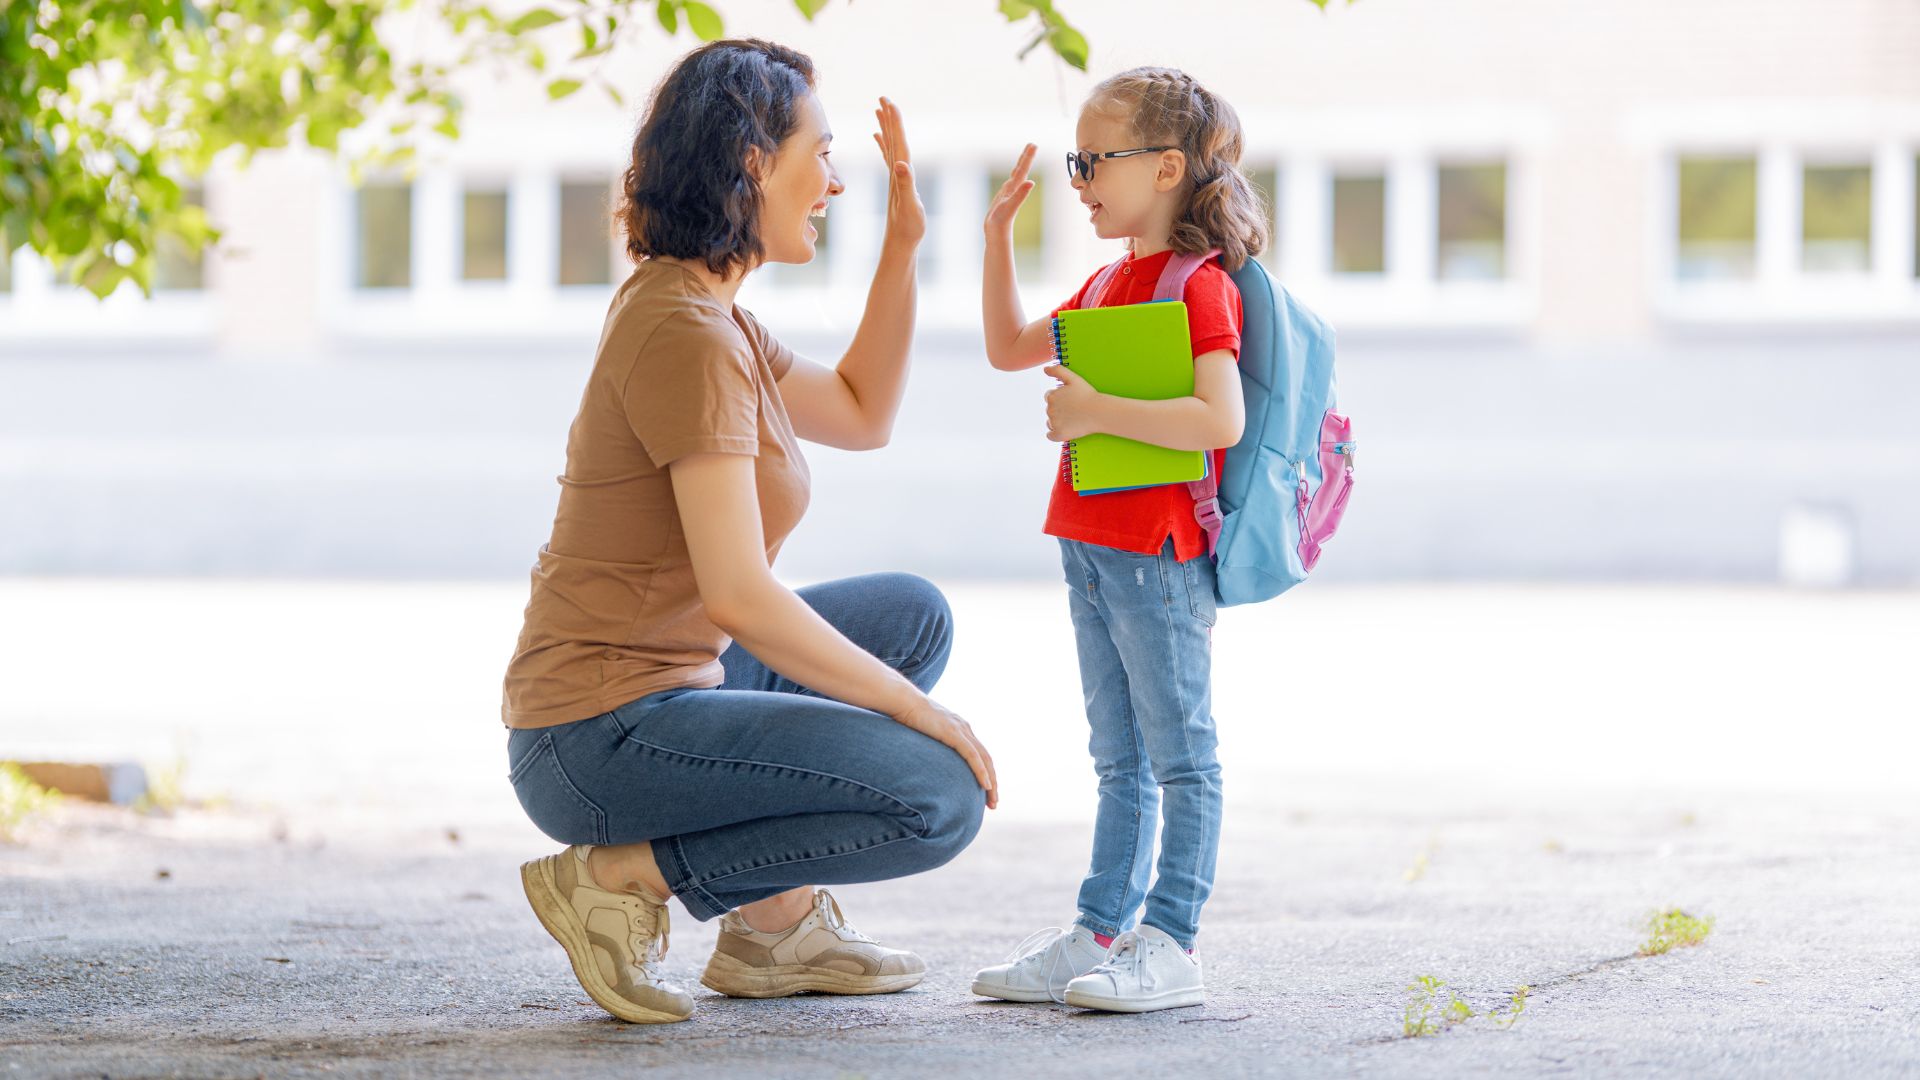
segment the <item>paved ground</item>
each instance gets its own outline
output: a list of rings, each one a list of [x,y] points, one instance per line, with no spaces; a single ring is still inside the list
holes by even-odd
[[[974,847],[948,867],[916,879],[840,891],[857,925],[926,954],[935,972],[919,989],[889,999],[734,1002],[706,995],[690,1024],[629,1029],[583,1005],[563,958],[518,897],[517,863],[552,848],[525,823],[507,787],[496,691],[526,586],[0,581],[0,755],[57,749],[185,760],[187,794],[215,805],[164,819],[70,806],[0,850],[0,1076],[462,1075],[595,1074],[850,1076],[1256,1075],[1909,1076],[1919,1073],[1920,803],[1911,780],[1920,731],[1907,670],[1920,639],[1920,594],[1645,589],[1307,588],[1278,605],[1226,612],[1216,633],[1217,699],[1229,809],[1220,877],[1201,940],[1214,995],[1206,1008],[1132,1019],[973,1001],[967,977],[1036,928],[1068,919],[1088,840],[1089,774],[1059,592],[1051,586],[954,586],[958,646],[937,695],[973,720],[999,759],[1005,798]],[[1448,980],[1478,1012],[1501,1007],[1518,984],[1537,987],[1511,1030],[1477,1020],[1433,1038],[1400,1039],[1406,985],[1424,974]],[[1674,904],[1718,920],[1705,945],[1661,958],[1634,958],[1647,912]],[[682,917],[671,965],[688,977],[704,962],[712,931]]]
[[[934,971],[918,989],[888,998],[735,1002],[701,991],[694,1020],[671,1027],[627,1027],[585,1004],[562,958],[518,896],[516,862],[549,846],[524,827],[445,828],[229,809],[158,819],[71,809],[34,827],[25,846],[0,850],[0,1070],[10,1076],[601,1075],[643,1068],[658,1076],[1154,1076],[1203,1067],[1209,1076],[1912,1076],[1920,1066],[1920,1015],[1911,980],[1920,923],[1914,808],[1820,799],[1561,798],[1486,790],[1388,790],[1304,780],[1237,800],[1203,946],[1213,993],[1207,1007],[1140,1017],[1103,1016],[1062,1007],[984,1004],[967,994],[967,976],[1026,933],[1071,911],[1072,872],[1088,839],[1080,826],[990,822],[976,846],[948,867],[916,879],[840,891],[858,926],[925,953]],[[1402,1038],[1404,986],[1428,973],[1446,979],[1479,1012],[1501,1007],[1519,983],[1535,987],[1512,1029],[1478,1019],[1430,1038]],[[1662,957],[1635,958],[1641,915],[1675,903],[1718,919],[1706,944]],[[669,965],[691,979],[711,946],[711,929],[680,918]]]

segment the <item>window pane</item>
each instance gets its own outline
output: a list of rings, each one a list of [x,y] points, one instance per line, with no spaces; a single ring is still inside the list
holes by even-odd
[[[1248,175],[1266,209],[1269,229],[1269,242],[1259,258],[1270,268],[1277,268],[1280,263],[1279,209],[1280,201],[1280,175],[1277,167],[1266,166],[1249,170]]]
[[[1871,197],[1871,167],[1866,165],[1806,166],[1802,178],[1803,205],[1802,267],[1808,272],[1866,272],[1870,267]]]
[[[203,265],[203,251],[191,250],[176,238],[161,239],[155,251],[156,265],[154,284],[155,290],[198,290],[204,288]],[[183,189],[183,204],[205,208],[203,188],[194,186]]]
[[[1754,157],[1680,159],[1678,174],[1678,249],[1677,276],[1683,280],[1750,278],[1754,275],[1757,202],[1757,167]]]
[[[611,217],[607,203],[611,185],[603,181],[564,182],[561,186],[559,277],[559,285],[604,285],[612,282]]]
[[[405,288],[410,286],[411,232],[411,184],[373,184],[362,188],[358,194],[356,284],[364,288]]]
[[[1013,244],[1016,272],[1023,275],[1036,275],[1044,269],[1044,199],[1047,188],[1046,180],[1030,176],[1035,182],[1015,218],[1013,226]],[[989,203],[1008,179],[1010,174],[1006,172],[996,172],[988,177],[988,199]]]
[[[1438,169],[1436,273],[1441,280],[1498,280],[1506,276],[1505,255],[1506,197],[1507,169],[1505,163],[1442,166]]]
[[[1334,219],[1332,268],[1337,273],[1379,273],[1385,270],[1384,238],[1386,177],[1379,174],[1336,176],[1333,182]]]
[[[462,279],[472,281],[497,281],[506,279],[507,259],[507,193],[499,190],[470,190],[464,192]]]

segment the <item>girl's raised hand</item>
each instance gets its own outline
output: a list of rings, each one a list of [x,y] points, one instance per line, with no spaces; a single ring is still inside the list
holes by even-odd
[[[1015,216],[1036,183],[1027,177],[1038,147],[1030,143],[1025,148],[1018,159],[1008,179],[994,196],[985,218],[985,231],[989,240],[1010,238]]]
[[[886,242],[917,246],[925,236],[927,223],[924,208],[916,189],[904,127],[899,107],[883,96],[875,113],[880,129],[874,137],[888,166],[890,184],[887,211]]]

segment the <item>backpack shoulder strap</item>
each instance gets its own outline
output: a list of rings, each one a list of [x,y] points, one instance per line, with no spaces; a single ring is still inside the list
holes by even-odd
[[[1176,253],[1169,261],[1160,276],[1154,297],[1155,301],[1182,300],[1187,283],[1195,272],[1220,254],[1217,248],[1202,254]]]
[[[1210,460],[1206,476],[1186,486],[1195,501],[1194,516],[1207,535],[1209,555],[1216,554],[1222,521],[1218,498],[1219,477]],[[1163,270],[1156,287],[1155,301],[1176,301],[1183,299],[1185,286],[1196,271],[1220,253],[1215,249],[1203,254],[1175,253]]]
[[[1112,280],[1127,260],[1127,255],[1109,264],[1099,271],[1083,297],[1083,302],[1088,308],[1101,306],[1107,290]]]

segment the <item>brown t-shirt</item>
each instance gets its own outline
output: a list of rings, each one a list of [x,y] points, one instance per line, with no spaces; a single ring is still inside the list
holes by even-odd
[[[709,620],[699,596],[667,466],[698,451],[752,454],[769,562],[807,508],[810,478],[776,384],[793,363],[793,354],[743,309],[725,307],[693,273],[677,264],[647,260],[621,285],[612,303],[586,390],[569,435],[566,466],[551,539],[538,553],[522,632],[504,684],[503,721],[510,728],[540,728],[588,718],[660,690],[721,684],[720,656],[730,639]]]

